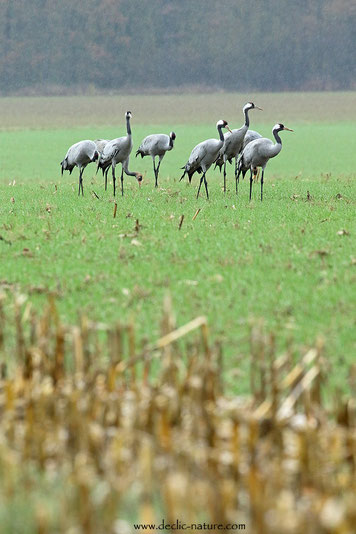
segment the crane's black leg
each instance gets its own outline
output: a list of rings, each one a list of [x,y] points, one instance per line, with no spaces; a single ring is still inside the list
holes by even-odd
[[[199,196],[200,189],[203,181],[204,179],[204,174],[203,174],[200,180],[199,188],[198,189],[197,196],[196,198],[200,197]]]
[[[205,176],[205,172],[204,174],[204,183],[206,191],[207,199],[208,201],[209,199],[208,188],[207,181]]]
[[[241,171],[240,169],[236,175],[235,174],[236,188],[236,194],[238,194],[238,187],[239,181],[239,177],[241,173]]]
[[[80,169],[79,178],[79,184],[78,197],[82,191],[82,197],[83,195],[83,191],[82,176],[84,169],[82,168]]]
[[[162,161],[159,161],[156,171],[156,180],[155,187],[158,187],[158,178],[159,170],[161,162]]]
[[[239,158],[235,157],[235,179],[239,180],[238,179],[238,159]]]
[[[157,187],[157,178],[156,171],[155,162],[155,158],[153,158],[153,167],[155,179],[155,187]]]
[[[109,168],[108,166],[107,169],[106,168],[104,176],[105,178],[105,192],[107,189],[107,176]]]
[[[252,185],[253,177],[252,179],[253,174],[252,171],[252,167],[250,170],[250,194],[249,199],[251,202],[252,192]]]
[[[124,195],[123,184],[124,179],[123,181],[123,175],[124,171],[122,166],[121,179],[121,188],[122,196]]]
[[[262,169],[261,182],[261,203],[263,199],[263,189],[264,173],[264,169]]]
[[[223,171],[224,177],[224,193],[226,193],[226,159],[224,162],[224,173]]]
[[[116,183],[115,170],[115,166],[112,162],[112,170],[113,186],[113,194],[115,198],[116,192]]]

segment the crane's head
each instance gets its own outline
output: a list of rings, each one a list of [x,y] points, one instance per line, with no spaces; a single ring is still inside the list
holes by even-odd
[[[280,123],[276,123],[272,130],[273,131],[280,131],[285,130],[293,132],[293,130],[287,127]]]
[[[243,109],[244,112],[252,109],[257,109],[262,111],[263,109],[257,106],[252,102],[248,102],[247,105],[246,103]]]
[[[92,162],[94,162],[98,160],[99,156],[99,152],[96,150],[95,150],[92,160]]]
[[[136,171],[135,175],[138,182],[138,185],[141,186],[143,181],[143,175],[141,173],[137,172]]]
[[[175,132],[170,132],[169,137],[173,140],[177,139],[176,138],[176,136]]]
[[[217,122],[216,126],[218,129],[221,128],[225,128],[229,131],[231,132],[231,130],[228,125],[227,121],[221,119]]]
[[[127,111],[125,115],[126,119],[130,119],[132,118],[132,114],[131,111]]]

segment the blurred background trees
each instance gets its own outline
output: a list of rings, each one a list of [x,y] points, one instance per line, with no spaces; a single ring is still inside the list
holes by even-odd
[[[355,51],[356,35],[356,5],[354,0],[84,0],[0,0],[0,90],[2,94],[21,92],[38,93],[101,90],[131,90],[189,88],[198,87],[239,91],[319,90],[356,89]]]

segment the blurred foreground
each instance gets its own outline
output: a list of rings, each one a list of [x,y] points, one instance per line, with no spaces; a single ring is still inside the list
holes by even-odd
[[[174,521],[246,524],[246,532],[257,533],[352,533],[356,520],[355,497],[356,425],[355,400],[339,398],[332,408],[324,406],[322,398],[327,374],[320,341],[305,354],[295,355],[293,348],[278,357],[275,352],[273,335],[266,335],[262,325],[251,326],[251,395],[243,397],[226,395],[222,378],[223,357],[221,347],[210,346],[206,318],[199,317],[177,329],[169,298],[164,302],[160,339],[140,352],[135,347],[135,324],[109,326],[92,322],[83,315],[77,325],[64,325],[59,320],[52,297],[40,317],[29,304],[16,297],[13,317],[6,316],[0,301],[0,352],[1,362],[0,399],[0,467],[2,480],[0,514],[2,532],[77,533],[131,533],[135,522],[155,524]],[[240,379],[237,361],[230,372]]]

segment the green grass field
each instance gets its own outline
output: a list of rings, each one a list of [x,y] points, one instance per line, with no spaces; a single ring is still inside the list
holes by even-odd
[[[44,290],[57,291],[60,314],[69,321],[75,321],[79,310],[84,309],[94,318],[109,322],[134,317],[140,328],[142,338],[154,339],[158,335],[163,297],[170,290],[179,325],[202,313],[208,316],[213,340],[220,340],[224,348],[226,369],[233,358],[248,358],[249,323],[263,318],[268,328],[275,333],[281,351],[291,337],[300,345],[311,345],[319,335],[325,339],[326,355],[334,368],[334,383],[342,387],[356,348],[355,327],[356,233],[355,216],[356,194],[356,120],[355,93],[272,95],[185,95],[9,99],[0,100],[2,127],[0,134],[0,237],[0,285],[28,295],[35,306],[41,307],[46,299]],[[284,145],[281,154],[269,163],[265,176],[264,203],[259,202],[259,184],[254,184],[253,201],[248,203],[248,180],[240,184],[239,198],[234,193],[233,168],[229,167],[227,194],[222,193],[222,175],[211,169],[208,174],[210,202],[204,196],[196,201],[197,176],[191,186],[179,180],[181,169],[195,144],[216,134],[215,123],[220,118],[228,119],[230,127],[239,127],[242,122],[241,106],[249,99],[264,108],[264,112],[251,112],[251,127],[270,137],[273,124],[283,122],[296,133],[282,132]],[[115,220],[111,182],[106,193],[101,175],[95,176],[95,165],[88,166],[84,174],[84,199],[77,196],[78,172],[61,177],[59,164],[69,146],[80,139],[111,138],[124,135],[124,113],[128,108],[133,112],[134,151],[148,133],[176,131],[177,138],[174,150],[166,155],[161,167],[160,187],[155,191],[151,160],[131,157],[130,168],[147,173],[141,190],[132,178],[125,177],[125,198],[117,197],[118,208]],[[247,390],[248,382],[243,376],[238,391]],[[182,214],[185,218],[180,231],[178,227]],[[201,212],[192,220],[199,207]]]

